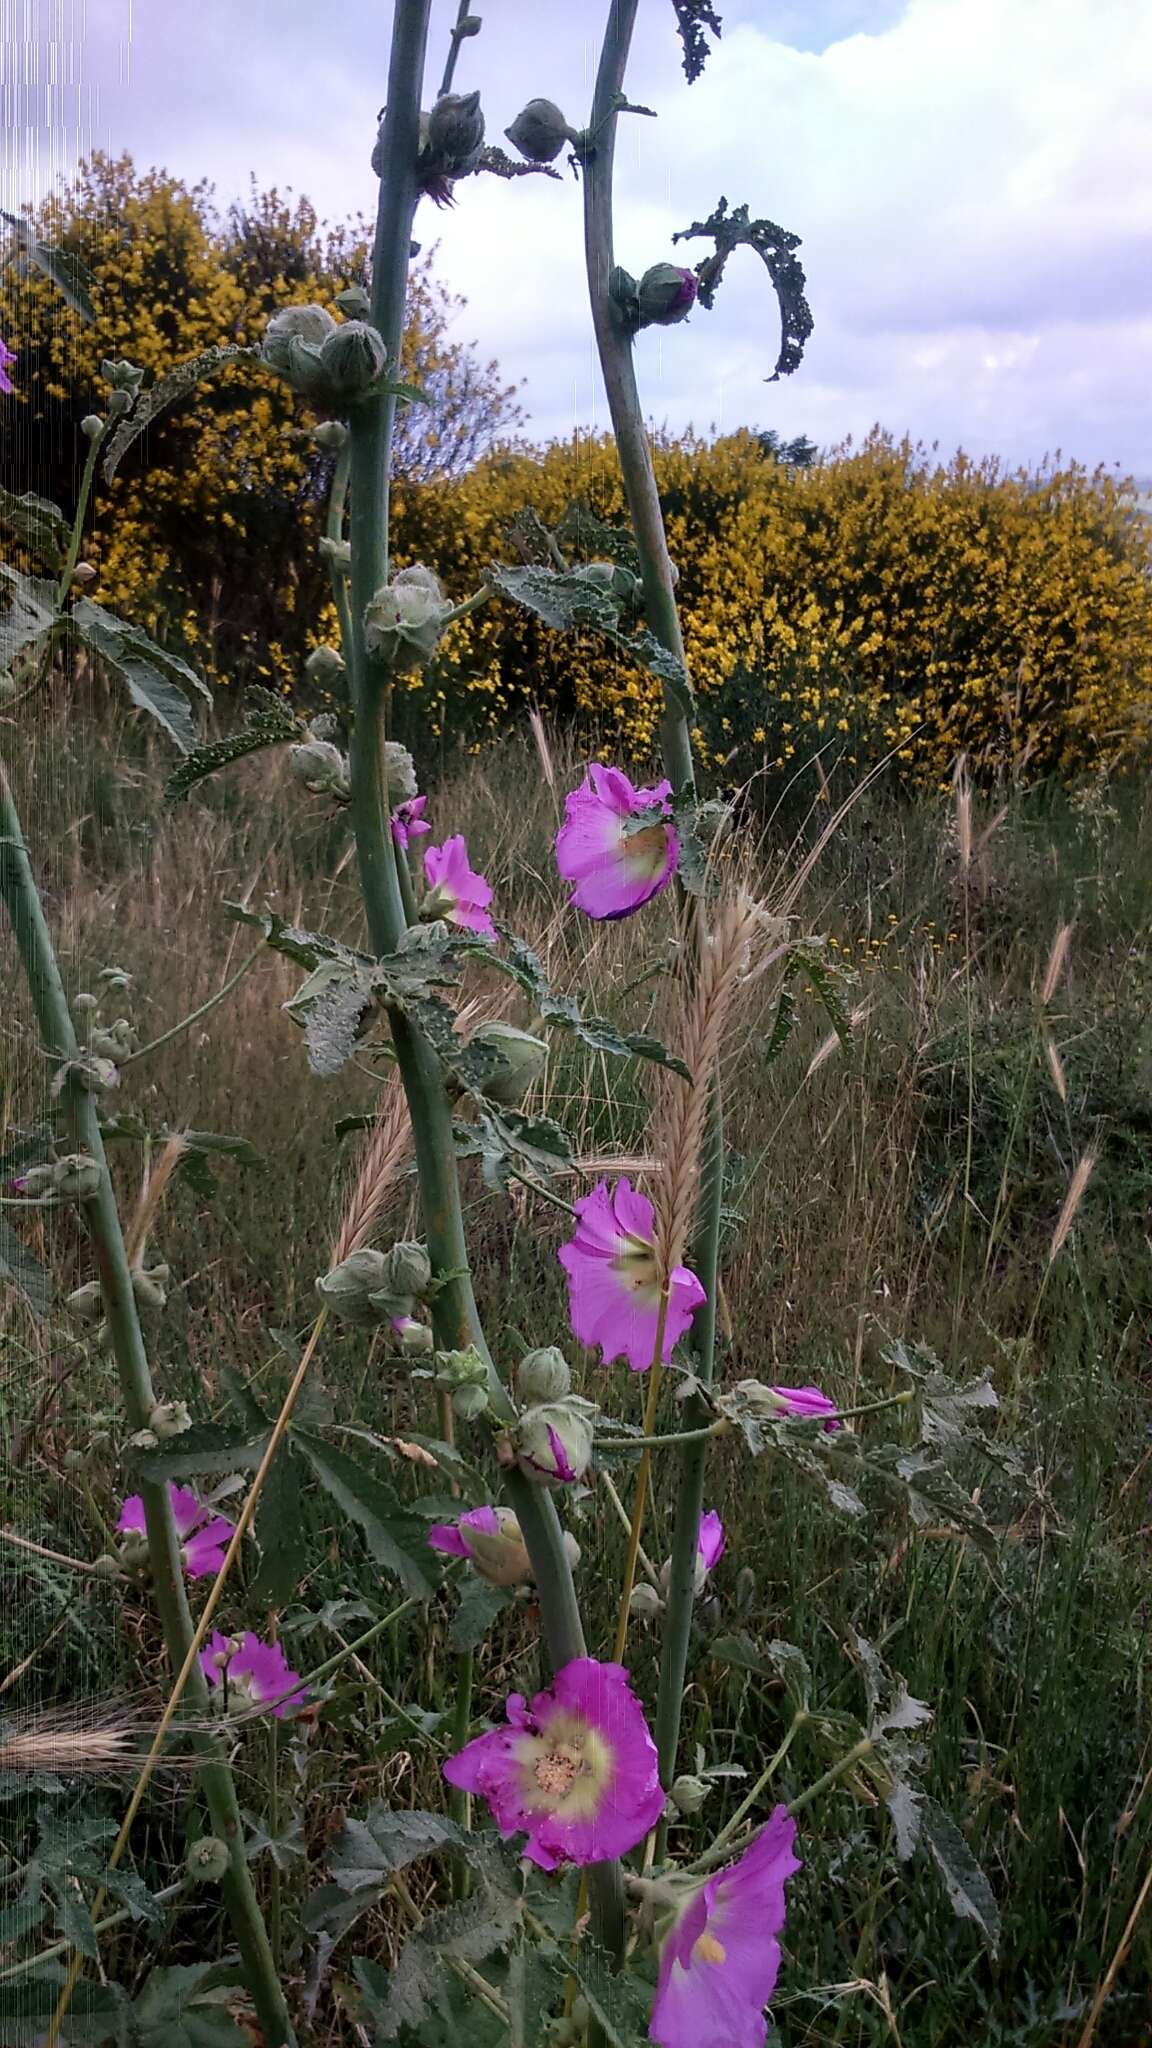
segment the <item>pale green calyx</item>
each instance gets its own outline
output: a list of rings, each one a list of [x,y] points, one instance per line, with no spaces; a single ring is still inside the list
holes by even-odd
[[[507,1024],[495,1022],[479,1026],[468,1043],[482,1047],[498,1055],[498,1063],[483,1079],[483,1094],[503,1106],[516,1107],[522,1102],[535,1081],[543,1075],[548,1061],[550,1048],[545,1040]]]
[[[530,100],[505,131],[506,137],[526,160],[537,163],[550,163],[558,156],[566,143],[577,138],[556,103],[544,98]]]
[[[339,747],[328,741],[311,739],[289,749],[289,768],[293,778],[311,793],[329,795],[344,801],[349,800],[351,789],[349,763]]]
[[[316,1287],[323,1301],[338,1319],[358,1327],[371,1327],[381,1320],[380,1309],[372,1303],[372,1295],[387,1287],[387,1256],[377,1248],[365,1247],[352,1253],[326,1274],[317,1279]]]
[[[404,571],[380,588],[366,607],[364,620],[367,651],[385,662],[394,673],[408,673],[423,667],[432,657],[443,628],[447,608],[439,582],[433,572],[418,564]]]
[[[529,1351],[515,1368],[515,1388],[518,1399],[526,1405],[551,1402],[563,1398],[571,1390],[571,1370],[562,1352],[555,1345]]]
[[[345,672],[345,663],[343,657],[337,649],[329,645],[322,645],[315,648],[309,655],[305,663],[305,673],[309,680],[320,686],[329,685]]]
[[[149,1425],[158,1441],[170,1440],[187,1432],[192,1426],[192,1417],[186,1404],[181,1401],[158,1404],[149,1415]]]
[[[191,1845],[186,1853],[185,1866],[188,1876],[196,1883],[218,1882],[226,1875],[230,1867],[230,1852],[225,1842],[216,1836],[203,1836]]]

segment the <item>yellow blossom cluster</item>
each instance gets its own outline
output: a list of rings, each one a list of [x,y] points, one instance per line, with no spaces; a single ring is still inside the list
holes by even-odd
[[[1068,772],[1133,758],[1147,742],[1152,703],[1152,539],[1130,490],[1106,472],[1048,466],[1015,475],[959,455],[943,466],[878,433],[807,468],[781,464],[747,431],[712,441],[659,438],[654,453],[700,717],[699,738],[715,763],[786,765],[828,744],[857,761],[892,754],[919,773],[939,775],[962,749],[976,762],[1027,773]],[[562,640],[503,603],[487,605],[458,622],[420,690],[427,714],[476,729],[501,727],[527,699],[577,713],[637,756],[652,750],[660,696],[653,679],[588,636]],[[461,480],[397,493],[396,537],[401,559],[434,561],[458,596],[480,581],[487,559],[509,558],[508,526],[526,504],[553,525],[570,499],[581,498],[607,523],[627,521],[612,443],[580,440],[490,457]]]

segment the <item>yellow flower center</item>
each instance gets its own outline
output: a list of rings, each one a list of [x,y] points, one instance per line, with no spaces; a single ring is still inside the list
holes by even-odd
[[[667,849],[667,827],[662,824],[655,824],[632,834],[622,834],[622,846],[623,856],[629,868],[637,879],[647,879],[656,875],[663,864]]]
[[[523,1736],[516,1746],[523,1804],[531,1811],[546,1811],[565,1819],[583,1819],[596,1811],[612,1774],[612,1750],[602,1737],[574,1714],[558,1714],[551,1717],[544,1733]]]
[[[712,1934],[706,1930],[697,1938],[692,1951],[692,1960],[714,1965],[723,1964],[726,1960],[726,1950],[723,1944]]]

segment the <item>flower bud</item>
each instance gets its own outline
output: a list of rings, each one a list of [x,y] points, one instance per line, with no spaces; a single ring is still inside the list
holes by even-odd
[[[86,1154],[74,1154],[58,1159],[51,1168],[52,1182],[57,1192],[71,1199],[82,1200],[90,1199],[98,1193],[102,1184],[102,1170],[98,1163]]]
[[[663,1611],[663,1601],[655,1588],[643,1580],[634,1587],[629,1601],[630,1611],[646,1621],[654,1621]]]
[[[326,453],[337,453],[345,444],[348,438],[348,429],[342,422],[332,420],[323,422],[312,430],[312,439],[314,444]]]
[[[336,294],[335,303],[349,320],[367,320],[370,314],[370,297],[365,287],[360,284],[353,284]]]
[[[160,1311],[165,1307],[167,1298],[167,1286],[170,1279],[170,1269],[167,1264],[161,1263],[149,1268],[136,1268],[132,1274],[133,1290],[137,1305],[142,1310]]]
[[[635,330],[639,324],[639,287],[636,279],[624,266],[616,265],[610,272],[608,282],[608,296],[625,326],[630,330]]]
[[[62,1461],[63,1469],[67,1472],[75,1472],[83,1470],[87,1462],[85,1452],[76,1446],[66,1451]]]
[[[0,706],[13,701],[18,693],[18,686],[9,669],[2,669],[0,673]]]
[[[11,1181],[10,1185],[16,1193],[28,1199],[37,1200],[47,1195],[56,1193],[55,1163],[47,1163],[29,1167],[24,1173]]]
[[[108,415],[113,419],[126,416],[132,409],[133,401],[133,394],[126,390],[112,390],[108,402]]]
[[[338,1319],[358,1327],[371,1327],[380,1320],[379,1311],[373,1306],[371,1295],[385,1286],[387,1277],[387,1262],[384,1254],[376,1248],[366,1247],[352,1253],[316,1282],[317,1292]]]
[[[639,322],[640,326],[675,324],[686,317],[695,302],[699,282],[693,270],[668,263],[659,263],[650,267],[640,279],[638,289]]]
[[[475,1345],[470,1345],[466,1349],[436,1352],[437,1369],[435,1379],[436,1385],[443,1388],[455,1389],[467,1386],[486,1388],[488,1381],[487,1369],[483,1358]]]
[[[530,1561],[518,1520],[510,1509],[501,1507],[494,1510],[499,1527],[496,1531],[488,1531],[463,1518],[455,1524],[476,1573],[490,1584],[507,1587],[529,1582],[533,1575]]]
[[[483,1092],[489,1099],[504,1106],[517,1107],[524,1099],[533,1084],[543,1073],[548,1062],[550,1048],[545,1040],[504,1023],[495,1022],[479,1026],[468,1043],[487,1049],[498,1056],[498,1062],[491,1072],[486,1073],[482,1084]]]
[[[558,156],[566,143],[575,139],[575,133],[569,126],[561,110],[547,98],[530,100],[505,132],[506,137],[526,160],[537,163],[550,163]]]
[[[148,1568],[150,1561],[150,1554],[147,1537],[141,1533],[128,1536],[119,1549],[117,1562],[120,1569],[130,1573],[140,1573]]]
[[[410,1315],[402,1315],[389,1319],[396,1356],[411,1360],[428,1356],[434,1351],[434,1337],[431,1328]],[[373,1303],[379,1300],[377,1295]]]
[[[489,1394],[487,1386],[474,1386],[468,1385],[456,1388],[451,1397],[453,1412],[462,1420],[471,1421],[476,1419],[485,1412],[489,1404]]]
[[[679,1776],[670,1787],[669,1797],[677,1813],[684,1817],[692,1817],[700,1811],[712,1788],[704,1779],[691,1774]]]
[[[222,1839],[210,1835],[201,1838],[189,1847],[185,1860],[185,1868],[189,1877],[196,1883],[218,1882],[227,1874],[231,1861],[229,1849]]]
[[[95,1010],[99,1003],[99,998],[87,991],[81,991],[73,998],[73,1009],[82,1012],[89,1012]]]
[[[105,430],[105,422],[99,415],[91,414],[84,417],[81,422],[80,431],[89,441],[97,441]]]
[[[387,1256],[388,1285],[395,1293],[423,1299],[431,1285],[432,1273],[429,1255],[423,1243],[416,1241],[401,1241],[393,1246]]]
[[[94,565],[86,561],[80,561],[73,571],[73,580],[83,585],[92,582],[97,578],[98,572]]]
[[[450,178],[462,177],[474,170],[484,144],[485,126],[478,90],[465,95],[445,94],[434,105],[428,117],[426,150],[437,171]]]
[[[137,1049],[139,1042],[138,1035],[127,1018],[120,1017],[113,1024],[96,1026],[89,1037],[89,1051],[114,1063],[125,1060]]]
[[[296,351],[302,346],[315,351],[318,359],[320,349],[336,330],[337,323],[327,310],[316,304],[285,307],[271,317],[266,327],[261,349],[265,362],[283,375],[291,377],[298,359]]]
[[[121,1577],[121,1566],[119,1561],[115,1556],[108,1553],[103,1553],[94,1560],[92,1567],[93,1575],[105,1580],[111,1580]]]
[[[526,1405],[552,1402],[561,1399],[569,1393],[571,1386],[571,1372],[563,1353],[554,1346],[529,1351],[515,1369],[515,1385],[517,1397]]]
[[[114,1061],[86,1052],[72,1059],[65,1061],[53,1076],[50,1091],[53,1098],[59,1096],[68,1084],[72,1084],[87,1093],[98,1094],[119,1084],[119,1074]]]
[[[733,821],[732,806],[718,799],[711,799],[701,804],[696,811],[695,828],[698,837],[705,846],[718,845],[731,829]]]
[[[325,686],[333,682],[345,672],[345,662],[338,650],[330,645],[322,645],[315,648],[309,655],[305,663],[305,673],[309,680],[320,686]]]
[[[322,557],[339,570],[351,571],[351,544],[346,540],[337,540],[323,535],[318,542],[318,551]]]
[[[441,632],[446,607],[438,582],[431,571],[422,569],[422,580],[416,580],[409,570],[378,590],[365,610],[365,637],[368,651],[384,660],[395,673],[408,673],[423,667],[433,655]]]
[[[100,376],[113,391],[124,391],[134,397],[141,385],[144,374],[143,368],[134,365],[126,359],[105,359],[100,366]]]
[[[149,1425],[158,1441],[170,1440],[187,1432],[192,1426],[192,1417],[186,1404],[181,1401],[158,1404],[150,1413]]]
[[[111,989],[122,990],[130,985],[132,978],[128,971],[118,966],[109,966],[101,969],[97,978]]]
[[[311,793],[332,795],[344,800],[350,796],[350,778],[348,762],[340,749],[330,742],[319,740],[310,740],[291,747],[289,751],[289,770],[295,780]]]
[[[387,362],[387,351],[382,337],[375,328],[363,321],[347,321],[331,334],[321,349],[320,363],[332,397],[337,403],[348,403],[363,397],[383,373]]]
[[[99,1280],[93,1280],[75,1289],[66,1298],[65,1307],[82,1323],[96,1323],[103,1315],[103,1297]]]
[[[384,766],[389,810],[395,810],[400,803],[412,799],[417,793],[417,782],[415,766],[411,754],[400,742],[386,740],[384,748]]]
[[[592,1457],[593,1439],[591,1420],[594,1405],[569,1395],[566,1399],[535,1405],[522,1414],[513,1432],[521,1468],[536,1483],[550,1486],[577,1482],[588,1469]]]

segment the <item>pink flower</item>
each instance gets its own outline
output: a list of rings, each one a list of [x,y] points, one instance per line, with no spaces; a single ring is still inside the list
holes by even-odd
[[[559,1248],[558,1257],[568,1276],[570,1322],[575,1335],[587,1346],[600,1346],[606,1364],[624,1355],[632,1371],[644,1371],[653,1363],[659,1318],[660,1290],[654,1243],[654,1216],[651,1202],[623,1177],[610,1186],[603,1180],[574,1204],[578,1220],[573,1238]],[[683,1265],[671,1270],[662,1355],[665,1363],[689,1326],[695,1309],[705,1300],[705,1291],[697,1277]]]
[[[428,799],[424,794],[400,804],[392,814],[390,823],[393,840],[403,850],[407,850],[411,840],[429,834],[432,827],[422,816]]]
[[[664,1942],[648,2038],[663,2048],[761,2048],[767,2036],[763,2010],[774,1989],[780,1965],[779,1935],[785,1920],[784,1882],[802,1866],[793,1854],[795,1824],[785,1806],[778,1806],[739,1860],[701,1886],[686,1904]]]
[[[11,394],[14,388],[7,374],[7,368],[17,360],[16,354],[8,349],[4,342],[0,339],[0,393]]]
[[[726,1533],[717,1511],[709,1511],[701,1516],[698,1535],[698,1558],[705,1571],[711,1570],[721,1557],[726,1547]]]
[[[785,1412],[797,1417],[823,1416],[832,1417],[824,1423],[825,1431],[834,1431],[842,1426],[838,1418],[838,1406],[815,1387],[801,1387],[773,1386],[770,1391],[776,1396]]]
[[[486,1505],[462,1513],[453,1523],[432,1525],[428,1537],[429,1546],[446,1555],[466,1559],[481,1577],[498,1586],[508,1586],[526,1582],[531,1576],[531,1566],[518,1520],[510,1510]]]
[[[180,1538],[184,1569],[190,1579],[215,1575],[224,1561],[225,1550],[235,1531],[235,1525],[224,1517],[216,1516],[188,1490],[169,1484],[168,1492],[177,1533]],[[145,1535],[146,1529],[143,1501],[139,1495],[125,1498],[116,1527],[118,1532]]]
[[[621,1856],[641,1841],[660,1819],[665,1801],[659,1782],[656,1752],[640,1706],[622,1666],[581,1657],[563,1666],[548,1689],[537,1694],[529,1707],[518,1693],[507,1700],[507,1723],[476,1738],[442,1766],[448,1782],[486,1799],[502,1837],[527,1834],[526,1857],[547,1871],[564,1862],[585,1865]]]
[[[300,1680],[300,1674],[290,1670],[280,1644],[266,1644],[250,1631],[243,1634],[238,1640],[214,1631],[201,1651],[199,1661],[204,1676],[211,1687],[226,1683],[229,1709],[240,1709],[272,1703],[271,1712],[275,1718],[283,1718],[288,1708],[304,1705],[308,1689]]]
[[[570,903],[593,918],[615,920],[632,914],[664,888],[674,871],[678,854],[678,838],[671,823],[655,822],[629,833],[628,820],[659,804],[667,817],[672,784],[665,779],[653,789],[636,789],[622,770],[591,764],[583,785],[566,796],[565,821],[556,838],[556,859],[561,878],[576,884]]]
[[[470,869],[465,839],[460,835],[453,835],[440,847],[429,847],[424,854],[424,871],[430,894],[425,914],[444,917],[467,929],[495,939],[495,929],[486,907],[492,900],[493,891],[487,879]]]

